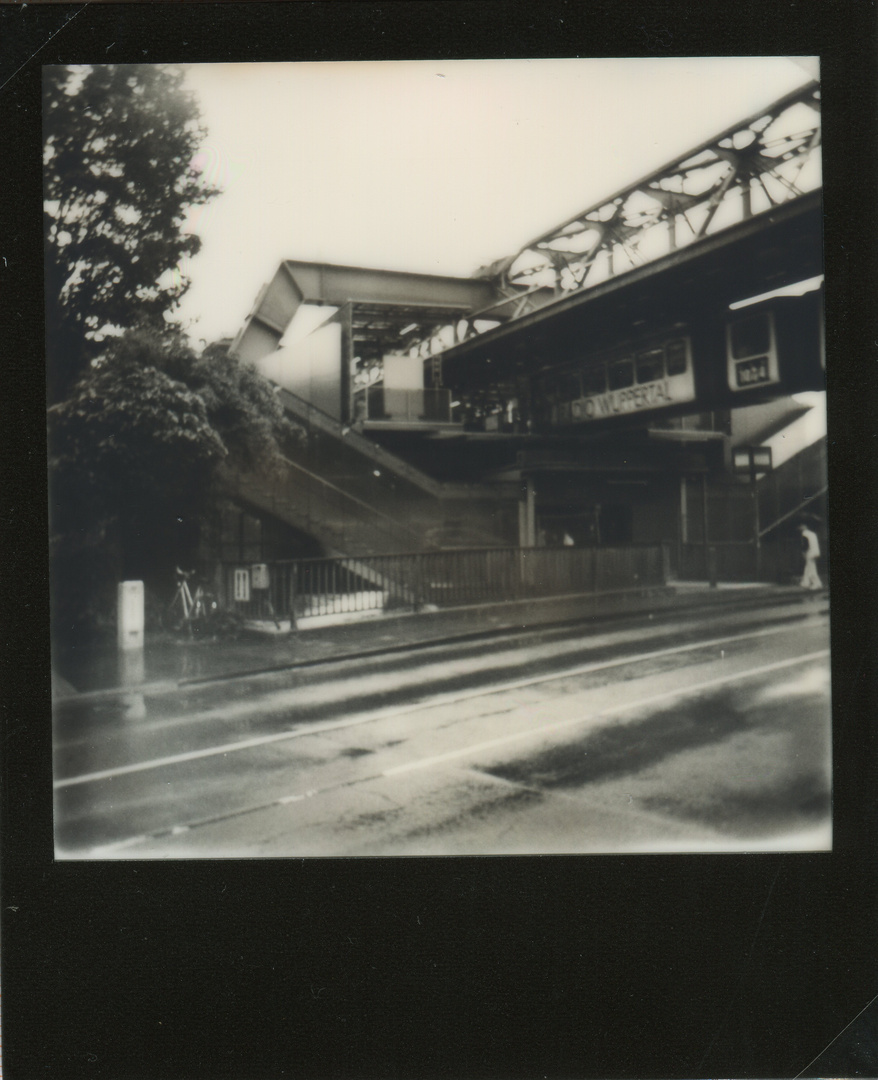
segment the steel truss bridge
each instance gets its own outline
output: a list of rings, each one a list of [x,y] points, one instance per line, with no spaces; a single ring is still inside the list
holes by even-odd
[[[376,367],[385,354],[407,355],[424,361],[427,386],[463,389],[512,375],[535,356],[567,347],[573,339],[621,344],[630,330],[726,310],[731,303],[822,274],[822,245],[820,85],[814,80],[553,228],[468,279],[285,261],[258,296],[252,312],[231,346],[238,356],[257,361],[276,349],[300,303],[334,305],[343,328],[342,383],[347,386],[350,372]],[[351,419],[343,401],[339,419]],[[783,393],[810,387],[784,387]]]
[[[486,320],[515,320],[557,299],[573,296],[722,232],[731,225],[749,221],[821,187],[820,149],[820,86],[816,80],[795,91],[537,237],[512,254],[473,275],[490,282],[503,298],[475,312],[452,329],[454,344],[484,332]],[[447,330],[437,327],[418,344],[423,356],[448,347]]]

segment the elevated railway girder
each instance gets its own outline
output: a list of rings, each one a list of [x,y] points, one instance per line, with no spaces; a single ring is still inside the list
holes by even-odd
[[[822,274],[822,194],[817,190],[703,239],[700,243],[673,252],[628,273],[562,297],[530,313],[448,348],[441,355],[441,383],[458,391],[487,386],[538,370],[540,366],[590,351],[617,347],[648,330],[720,319],[733,303]],[[805,373],[801,387],[784,387],[785,392],[813,388],[813,373]]]
[[[479,275],[507,290],[507,304],[515,303],[519,315],[543,303],[527,296],[518,301],[520,286],[551,287],[557,297],[577,292],[716,233],[727,227],[820,187],[820,85],[814,80],[533,239],[512,255],[482,269]]]
[[[736,407],[799,391],[822,388],[821,297],[803,307],[803,320],[788,307],[764,314],[764,347],[736,357],[747,342],[731,343],[730,305],[822,274],[822,208],[820,166],[820,87],[817,81],[807,84],[571,218],[467,279],[284,260],[263,290],[230,349],[241,358],[258,362],[275,350],[300,304],[330,305],[338,310],[328,321],[342,325],[340,352],[332,380],[333,416],[364,422],[370,429],[407,427],[412,435],[440,434],[437,424],[478,431],[525,430],[515,416],[517,400],[529,399],[527,432],[534,417],[558,430],[574,418],[601,420],[600,427],[627,429],[643,414],[660,409],[667,416]],[[315,361],[305,347],[282,361],[297,393],[304,392],[301,374],[318,362],[322,381],[329,379],[330,357]],[[570,410],[534,407],[541,396],[545,401],[568,400]],[[388,406],[388,395],[404,390],[405,410]],[[574,390],[555,388],[554,381],[570,374]],[[392,384],[385,358],[402,357],[408,366],[394,361]],[[386,393],[354,397],[378,385]],[[433,407],[442,395],[447,415]]]
[[[284,260],[261,292],[231,349],[287,389],[287,408],[323,411],[308,444],[322,454],[286,480],[272,508],[289,499],[291,515],[307,504],[325,535],[347,518],[359,515],[358,544],[407,543],[404,529],[387,528],[389,510],[411,525],[411,506],[401,499],[371,515],[366,493],[385,483],[396,497],[407,468],[418,467],[435,485],[479,483],[497,494],[483,510],[493,515],[486,532],[518,539],[520,546],[674,541],[680,551],[721,534],[730,544],[749,545],[757,535],[751,493],[729,477],[730,454],[736,443],[765,437],[767,422],[785,424],[802,410],[785,396],[823,387],[822,293],[775,298],[737,312],[732,306],[819,276],[823,270],[818,83],[810,83],[466,279]],[[474,509],[487,499],[472,489],[439,534],[430,527],[421,538],[426,545],[454,546],[473,534]],[[301,303],[337,309],[309,336],[272,356]],[[329,427],[345,473],[335,477],[325,446]],[[423,520],[437,521],[435,505]]]

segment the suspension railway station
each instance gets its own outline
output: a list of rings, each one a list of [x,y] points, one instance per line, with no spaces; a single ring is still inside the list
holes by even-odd
[[[248,612],[305,616],[357,608],[436,604],[682,580],[789,582],[800,567],[796,523],[826,521],[826,437],[816,418],[824,385],[819,83],[810,83],[464,279],[284,260],[263,288],[230,350],[271,378],[291,418],[306,434],[271,475],[229,475],[236,506],[227,513],[222,544],[226,597]],[[305,337],[294,335],[299,308],[323,306],[325,319]]]
[[[823,321],[818,85],[813,82],[643,178],[464,279],[286,260],[273,271],[228,350],[269,377],[294,426],[282,460],[246,473],[227,466],[218,599],[257,634],[172,637],[84,662],[77,656],[54,682],[55,856],[73,859],[771,850],[827,850],[831,847],[828,611],[821,591],[709,589],[710,585],[792,584],[803,571],[797,524],[810,520],[822,541],[826,496]]]

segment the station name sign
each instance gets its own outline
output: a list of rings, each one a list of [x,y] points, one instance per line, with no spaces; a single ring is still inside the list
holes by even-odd
[[[670,405],[674,402],[669,379],[663,379],[573,401],[571,405],[571,411],[574,418],[580,420],[594,420],[621,414]]]

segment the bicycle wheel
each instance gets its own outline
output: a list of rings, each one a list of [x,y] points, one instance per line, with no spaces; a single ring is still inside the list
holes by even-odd
[[[213,612],[210,621],[211,634],[215,638],[225,640],[237,640],[243,631],[243,620],[237,613],[218,609]]]
[[[178,591],[172,600],[165,609],[162,615],[162,625],[165,630],[174,633],[178,633],[185,626],[187,622],[183,606],[182,594]]]
[[[200,586],[196,589],[193,599],[189,622],[191,632],[195,637],[204,638],[212,636],[213,630],[213,620],[217,610],[217,604],[213,595]]]

